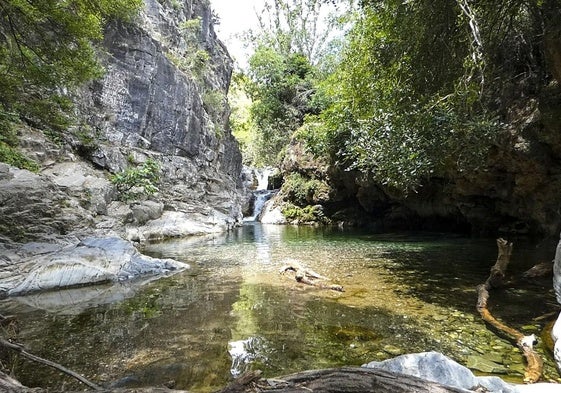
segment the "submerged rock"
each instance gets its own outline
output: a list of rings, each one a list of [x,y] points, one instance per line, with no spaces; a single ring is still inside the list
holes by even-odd
[[[19,295],[40,291],[101,283],[128,280],[139,276],[151,274],[163,274],[188,268],[186,264],[170,259],[157,259],[140,254],[132,244],[119,238],[113,238],[86,238],[76,245],[69,246],[56,251],[42,252],[49,248],[34,247],[39,253],[32,252],[27,256],[14,263],[11,270],[12,274],[0,283],[0,294]]]

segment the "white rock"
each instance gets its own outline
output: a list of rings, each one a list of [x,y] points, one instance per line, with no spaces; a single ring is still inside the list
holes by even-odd
[[[33,292],[113,281],[121,281],[148,274],[163,274],[188,268],[186,264],[169,259],[157,259],[140,254],[131,243],[116,237],[114,238],[89,238],[85,239],[77,245],[55,252],[32,256],[23,260],[18,269],[18,274],[7,282],[9,287],[2,288],[9,295],[20,295]]]

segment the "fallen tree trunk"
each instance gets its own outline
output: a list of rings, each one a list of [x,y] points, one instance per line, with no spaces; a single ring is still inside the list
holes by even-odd
[[[533,346],[535,339],[535,335],[525,336],[517,330],[510,327],[499,321],[492,315],[487,306],[490,294],[490,290],[503,286],[506,270],[511,258],[513,244],[503,239],[497,239],[498,253],[497,261],[491,269],[490,275],[487,279],[484,284],[479,285],[477,289],[478,294],[477,309],[483,320],[494,328],[495,330],[504,335],[509,339],[514,341],[525,357],[527,364],[524,376],[524,382],[529,383],[535,383],[541,378],[543,370],[543,363],[539,355],[534,351]]]
[[[18,393],[30,390],[22,385],[16,380],[11,377],[0,371],[0,392],[9,393]]]
[[[276,379],[261,379],[257,376],[250,374],[239,378],[218,393],[266,392],[279,393],[300,393],[304,392],[343,393],[353,392],[372,393],[408,393],[412,392],[421,393],[465,393],[465,390],[447,386],[408,375],[393,373],[378,369],[344,367],[344,368],[306,371],[286,376]]]
[[[294,260],[289,260],[287,265],[286,265],[281,268],[279,273],[282,274],[286,273],[287,271],[291,271],[295,272],[295,278],[297,282],[317,287],[323,289],[327,289],[342,292],[344,292],[344,288],[340,285],[332,284],[328,284],[321,281],[324,280],[328,281],[330,279],[302,266],[298,261]]]

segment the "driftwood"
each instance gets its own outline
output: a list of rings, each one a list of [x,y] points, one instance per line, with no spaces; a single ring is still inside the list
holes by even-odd
[[[527,280],[538,278],[553,276],[553,271],[554,261],[545,261],[547,262],[542,262],[535,265],[522,274],[522,279]]]
[[[7,315],[7,316],[0,314],[0,327],[3,326],[9,325],[12,322],[16,320],[16,317],[11,315]]]
[[[533,344],[536,339],[534,335],[526,336],[517,330],[510,327],[499,321],[492,315],[487,306],[490,290],[503,286],[505,277],[505,273],[511,257],[513,244],[501,238],[497,239],[498,253],[497,261],[491,269],[490,275],[484,284],[479,285],[477,289],[478,295],[477,309],[483,320],[499,332],[505,335],[510,339],[514,341],[526,358],[527,364],[524,376],[524,382],[529,383],[535,383],[541,378],[543,370],[543,363],[540,357],[533,349]]]
[[[354,392],[371,393],[408,393],[412,392],[421,393],[456,393],[465,392],[465,390],[447,386],[415,377],[386,371],[378,369],[345,367],[343,368],[306,371],[274,379],[260,379],[253,374],[243,375],[218,393],[238,393],[247,392],[257,393],[261,392],[282,393],[301,393],[305,392],[342,393]],[[239,382],[243,377],[243,383]]]
[[[19,344],[13,343],[2,338],[0,338],[0,347],[4,347],[12,350],[17,352],[26,358],[39,363],[49,366],[58,370],[78,380],[89,387],[95,390],[102,390],[102,388],[96,384],[90,381],[84,377],[69,369],[57,363],[51,361],[32,354],[26,351],[23,346]]]
[[[295,278],[297,282],[317,287],[323,289],[327,289],[342,292],[344,292],[344,288],[340,285],[323,283],[322,281],[330,281],[330,279],[315,272],[302,266],[298,261],[294,260],[290,260],[286,261],[288,264],[282,267],[279,272],[281,274],[291,271],[295,272]]]

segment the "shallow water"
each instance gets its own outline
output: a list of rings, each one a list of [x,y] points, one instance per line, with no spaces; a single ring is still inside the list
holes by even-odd
[[[63,364],[98,382],[115,386],[156,386],[173,382],[175,388],[201,392],[217,390],[246,369],[261,369],[267,377],[316,368],[363,364],[373,360],[382,360],[398,354],[433,350],[441,352],[464,364],[482,356],[493,359],[502,368],[496,373],[513,382],[522,382],[523,356],[511,344],[488,331],[477,315],[475,287],[484,281],[496,258],[496,247],[492,239],[476,240],[433,234],[394,234],[376,235],[322,228],[246,225],[224,236],[217,236],[198,242],[180,240],[148,245],[144,251],[153,256],[173,258],[189,263],[191,270],[139,286],[132,284],[61,291],[44,296],[9,299],[0,303],[0,310],[20,316],[19,340],[35,353]],[[493,312],[509,324],[527,333],[540,332],[546,321],[534,319],[555,309],[551,282],[547,281],[493,293],[491,299]],[[346,288],[342,293],[298,284],[290,273],[280,275],[279,271],[290,257]],[[19,360],[15,365],[15,372],[26,384],[72,389],[81,388],[68,378]],[[516,245],[510,272],[518,273],[551,256],[554,252]],[[540,344],[538,349],[545,357],[547,375],[554,377],[552,358]]]

